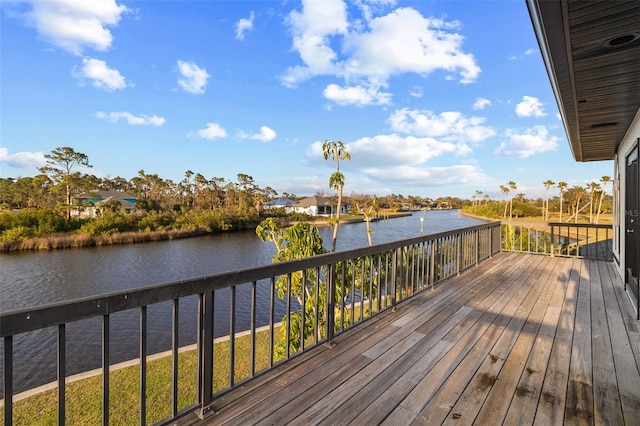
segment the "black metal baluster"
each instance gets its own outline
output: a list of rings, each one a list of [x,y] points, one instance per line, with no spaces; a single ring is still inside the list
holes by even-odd
[[[178,413],[178,384],[179,364],[178,360],[179,354],[179,299],[174,299],[172,308],[172,416],[176,417]]]
[[[12,418],[13,410],[13,340],[13,336],[6,336],[4,339],[4,360],[3,379],[4,387],[3,385],[4,407],[4,424],[8,426],[13,424]]]
[[[250,377],[255,377],[255,368],[256,346],[256,302],[257,282],[253,280],[251,290],[251,310],[250,327],[251,331],[250,364]]]
[[[320,277],[320,268],[316,267],[315,287],[314,294],[315,298],[314,302],[315,306],[314,319],[314,344],[317,345],[320,338],[319,311],[319,299]]]
[[[57,344],[58,348],[57,355],[57,380],[58,384],[57,397],[58,425],[65,425],[65,403],[66,385],[65,381],[66,377],[66,331],[65,324],[58,324],[58,335]]]
[[[270,322],[269,345],[269,367],[273,367],[274,347],[274,337],[275,315],[275,293],[276,289],[275,282],[275,277],[271,277],[270,282]]]
[[[306,303],[306,292],[308,283],[307,282],[307,269],[302,271],[303,276],[302,277],[302,289],[301,300],[302,304],[301,311],[301,323],[300,329],[301,348],[304,352],[306,342],[305,341],[305,336],[304,329],[305,331]]]
[[[334,336],[335,324],[335,297],[336,275],[335,264],[330,264],[328,267],[328,279],[326,285],[326,299],[326,333],[327,345],[330,346]]]
[[[201,404],[200,415],[202,418],[207,413],[212,402],[213,388],[213,370],[214,366],[213,351],[214,301],[214,291],[200,294],[199,311],[199,342],[198,346],[199,360],[199,403]]]
[[[352,263],[351,278],[350,311],[350,326],[352,327],[355,323],[355,296],[356,278],[356,274],[357,264],[354,259],[350,262]]]
[[[109,381],[110,377],[109,367],[110,363],[110,318],[108,314],[102,316],[102,422],[103,426],[107,426],[109,423],[109,409],[110,405],[109,403],[110,385]]]
[[[139,425],[144,426],[146,423],[146,375],[147,367],[146,369],[147,347],[147,306],[140,306],[140,329],[139,333],[140,345],[140,387],[139,394],[140,408]]]
[[[347,264],[345,261],[341,261],[341,295],[340,306],[341,320],[340,329],[341,331],[345,329],[345,323],[344,319],[345,311],[345,306],[346,278],[346,274]]]
[[[369,298],[368,296],[369,302],[369,308],[370,316],[374,315],[373,314],[373,291],[374,269],[374,259],[370,256],[366,257],[367,260],[368,258],[369,264]]]
[[[286,319],[286,327],[285,334],[286,336],[285,340],[286,344],[285,355],[285,359],[289,359],[290,355],[290,342],[291,312],[291,282],[292,276],[290,272],[287,276],[286,306],[286,310],[287,314]]]
[[[229,337],[229,387],[232,388],[235,382],[235,326],[236,286],[230,286],[230,306]]]

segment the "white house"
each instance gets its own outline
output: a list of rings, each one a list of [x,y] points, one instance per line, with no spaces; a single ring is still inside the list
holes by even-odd
[[[559,108],[575,161],[614,160],[614,234],[613,238],[614,264],[637,311],[640,299],[639,277],[640,261],[640,175],[638,166],[640,138],[640,1],[602,1],[526,0],[533,26]]]
[[[294,212],[307,214],[313,216],[329,216],[334,215],[337,209],[337,204],[328,198],[319,196],[312,196],[303,199],[287,207],[287,212]],[[341,204],[341,213],[346,213],[351,210],[350,204],[346,203]]]

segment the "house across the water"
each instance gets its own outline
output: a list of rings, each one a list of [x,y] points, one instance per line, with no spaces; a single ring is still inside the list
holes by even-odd
[[[100,215],[100,213],[106,209],[121,209],[124,213],[129,214],[135,212],[136,204],[136,197],[130,194],[113,190],[106,191],[92,190],[76,198],[72,204],[72,208],[71,212],[72,216],[80,218],[94,218]]]
[[[313,216],[329,216],[334,215],[337,211],[337,203],[329,198],[318,196],[312,196],[303,199],[287,207],[287,212],[304,213]],[[349,212],[351,209],[351,205],[347,203],[342,203],[340,210],[341,214]]]

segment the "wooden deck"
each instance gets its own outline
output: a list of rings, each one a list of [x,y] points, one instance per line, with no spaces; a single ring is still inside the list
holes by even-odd
[[[319,347],[284,364],[218,400],[213,414],[199,424],[270,425],[320,424],[389,425],[428,424],[477,424],[481,425],[638,424],[640,417],[640,324],[633,319],[629,301],[611,263],[510,253],[501,254],[400,305],[397,311],[383,314],[338,337],[332,347]]]

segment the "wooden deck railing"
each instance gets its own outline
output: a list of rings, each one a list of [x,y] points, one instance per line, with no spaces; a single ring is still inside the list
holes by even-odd
[[[523,224],[503,222],[501,228],[501,245],[503,251],[511,251],[537,254],[546,254],[554,256],[565,256],[608,261],[613,260],[612,240],[613,236],[613,230],[612,225],[596,224],[548,223],[531,223]]]
[[[67,327],[70,323],[90,319],[101,321],[102,397],[102,424],[109,424],[112,387],[110,354],[119,349],[109,339],[114,314],[125,311],[134,312],[139,322],[139,334],[130,338],[139,340],[139,389],[137,413],[140,424],[154,423],[167,424],[195,411],[205,418],[216,398],[284,361],[320,344],[330,344],[334,336],[414,295],[500,252],[500,222],[476,226],[352,250],[326,254],[301,260],[263,266],[150,287],[1,313],[0,318],[0,336],[3,340],[3,371],[4,425],[13,424],[14,369],[14,347],[20,344],[22,336],[49,328],[56,329],[58,350],[55,368],[57,372],[57,409],[58,425],[66,422],[66,366]],[[171,336],[171,394],[163,418],[154,418],[158,413],[147,413],[149,338],[147,309],[168,303],[172,319]],[[179,324],[187,319],[180,316],[180,302],[191,296],[197,297],[197,373],[192,387],[197,389],[192,402],[184,406],[180,403],[179,362]],[[221,363],[214,347],[214,323],[220,314],[219,297],[228,301],[223,313],[229,320],[227,363]],[[236,350],[239,331],[236,319],[239,308],[250,311],[249,337],[249,350]],[[266,328],[268,335],[267,353],[256,350],[258,330]],[[259,312],[258,293],[269,298],[268,313]],[[240,371],[236,368],[241,358],[248,359],[248,371]],[[258,313],[261,318],[268,317],[266,326],[257,322]],[[46,368],[40,365],[27,365],[32,369]],[[285,316],[277,317],[277,312],[283,312]]]

